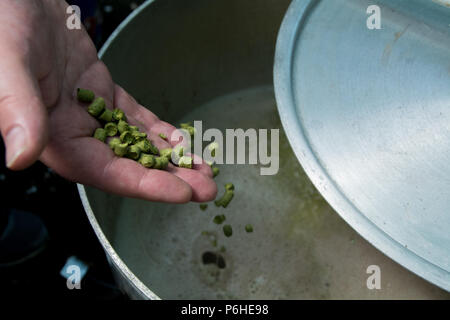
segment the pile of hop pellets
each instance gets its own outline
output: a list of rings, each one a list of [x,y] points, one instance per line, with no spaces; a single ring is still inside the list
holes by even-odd
[[[159,150],[147,137],[147,134],[143,132],[136,126],[129,125],[124,111],[118,108],[111,110],[107,109],[104,98],[100,97],[96,97],[92,91],[86,89],[78,88],[77,93],[78,100],[83,103],[89,103],[88,109],[88,113],[97,119],[104,126],[101,128],[97,128],[93,134],[94,138],[108,144],[115,154],[120,157],[125,157],[136,161],[147,168],[160,169],[166,169],[171,159],[173,164],[186,168],[192,168],[193,162],[191,157],[184,155],[184,149],[181,145],[174,148],[167,148]],[[213,202],[216,206],[226,208],[234,196],[234,185],[228,182],[225,186],[225,192],[222,197]],[[183,123],[179,126],[191,136],[195,135],[195,128],[188,123]],[[234,233],[230,224],[224,224],[223,231],[225,236],[229,237]],[[223,224],[226,220],[226,216],[222,214],[214,217],[213,222],[219,225]],[[215,157],[215,151],[220,146],[215,142],[208,146],[211,156]],[[210,163],[212,170],[214,178],[220,173],[219,168]],[[253,226],[249,224],[245,226],[245,231],[249,233],[253,232]],[[208,205],[205,203],[200,205],[201,210],[206,210]],[[167,136],[162,133],[158,134],[162,139],[166,140]]]
[[[159,149],[147,138],[147,134],[143,132],[136,126],[129,125],[125,113],[119,108],[112,110],[106,108],[105,100],[101,97],[95,97],[95,94],[90,90],[78,88],[77,93],[78,100],[83,103],[89,103],[87,112],[101,122],[104,127],[96,129],[93,136],[97,139],[108,144],[115,154],[120,157],[125,157],[136,161],[147,168],[160,169],[166,169],[171,159],[176,159],[176,166],[192,169],[192,158],[184,155],[184,148],[180,146],[173,148]],[[162,132],[158,135],[164,139],[168,139]]]

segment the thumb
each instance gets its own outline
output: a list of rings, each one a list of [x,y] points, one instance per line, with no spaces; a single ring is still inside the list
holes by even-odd
[[[36,161],[46,145],[48,137],[48,123],[47,111],[42,101],[38,83],[30,70],[18,59],[3,59],[0,62],[0,129],[6,148],[6,159],[7,167],[13,170],[18,170],[26,168]]]

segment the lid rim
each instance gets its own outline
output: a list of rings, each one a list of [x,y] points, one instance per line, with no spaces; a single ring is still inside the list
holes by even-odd
[[[293,101],[292,75],[293,55],[295,45],[301,32],[301,26],[319,1],[309,0],[293,0],[285,16],[279,31],[277,40],[274,67],[274,83],[278,112],[290,144],[300,164],[317,189],[338,214],[360,235],[379,250],[407,269],[446,291],[450,291],[450,273],[406,248],[386,233],[355,207],[352,203],[335,184],[324,167],[320,163],[309,144]],[[320,180],[320,176],[325,177]]]

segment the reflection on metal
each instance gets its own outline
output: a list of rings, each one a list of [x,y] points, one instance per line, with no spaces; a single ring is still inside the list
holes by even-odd
[[[382,30],[370,30],[366,28],[366,9],[371,1],[312,1],[294,0],[283,23],[278,40],[275,69],[275,84],[278,107],[283,124],[295,153],[314,184],[334,208],[351,226],[376,247],[402,265],[444,289],[450,290],[450,100],[450,27],[450,11],[427,0],[378,1],[382,14]]]

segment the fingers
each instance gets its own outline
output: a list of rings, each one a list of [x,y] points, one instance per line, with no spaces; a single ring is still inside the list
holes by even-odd
[[[213,178],[213,175],[211,167],[206,163],[203,160],[203,159],[195,154],[191,154],[194,160],[194,164],[193,169],[198,171],[210,178]]]
[[[132,197],[155,201],[178,203],[184,203],[190,201],[206,202],[214,199],[217,192],[217,188],[213,180],[200,170],[193,170],[175,167],[169,164],[168,171],[146,168],[133,160],[116,157],[107,145],[91,137],[86,137],[86,133],[74,129],[72,131],[77,132],[70,140],[54,137],[42,155],[40,159],[61,175],[71,180],[96,187],[105,191],[128,197]],[[73,109],[61,111],[61,116],[68,117],[76,123],[84,123],[84,119],[78,119],[76,114],[86,115],[86,113]],[[170,147],[169,143],[151,131],[147,131],[149,137],[159,149]],[[54,126],[62,120],[57,117],[58,110],[51,115]],[[135,124],[128,110],[125,110],[131,124]],[[90,132],[92,128],[84,124],[85,129]],[[144,114],[140,117],[144,118],[150,116]]]
[[[191,186],[192,190],[192,196],[191,201],[198,202],[206,202],[215,199],[217,192],[217,186],[213,179],[203,174],[196,170],[181,168],[172,165],[168,167],[168,172],[169,172],[180,178],[185,181]]]
[[[106,105],[107,109],[113,109],[113,102],[114,98],[113,94],[115,89],[111,76],[107,68],[102,61],[98,60],[90,65],[89,69],[84,72],[75,84],[73,89],[71,89],[74,101],[76,101],[76,89],[81,88],[88,89],[94,92],[96,97],[100,97],[104,98]],[[99,82],[99,75],[101,75],[102,80]]]
[[[42,101],[38,85],[34,77],[24,63],[15,58],[10,58],[6,55],[0,59],[0,130],[6,146],[6,159],[7,167],[14,170],[24,169],[36,161],[47,143],[48,135],[48,126],[47,111]]]
[[[98,188],[104,191],[127,197],[138,198],[146,200],[175,203],[185,203],[190,201],[192,197],[191,186],[178,177],[166,171],[146,168],[133,160],[116,157],[107,145],[91,137],[73,139],[70,143],[62,144],[52,144],[46,149],[42,160],[51,166],[59,174],[71,180]],[[66,154],[72,154],[70,158],[66,158]]]
[[[191,188],[186,182],[174,175],[166,171],[154,169],[149,169],[145,168],[136,162],[128,159],[115,157],[111,159],[104,171],[101,179],[96,179],[97,183],[101,181],[100,189],[109,190],[120,195],[145,199],[151,201],[156,201],[174,203],[184,203],[189,202],[192,198],[192,193]]]
[[[209,166],[204,163],[199,164],[195,164],[193,169],[180,168],[170,164],[167,171],[187,182],[192,189],[192,197],[191,201],[200,202],[204,202],[213,200],[217,193],[217,187],[215,183],[212,179],[212,172]],[[149,132],[149,139],[160,149],[172,147],[169,143],[161,138],[153,132]],[[198,162],[200,158],[194,155],[190,156],[196,157]]]

